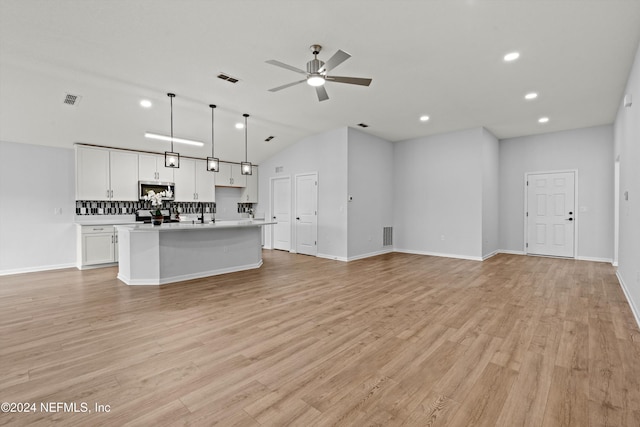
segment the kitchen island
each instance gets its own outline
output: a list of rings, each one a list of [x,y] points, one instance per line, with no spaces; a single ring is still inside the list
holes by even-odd
[[[119,269],[118,279],[129,285],[160,285],[233,272],[258,268],[262,265],[262,250],[261,239],[263,226],[276,223],[262,220],[237,220],[201,224],[196,222],[166,223],[159,226],[149,224],[115,225],[118,235]]]

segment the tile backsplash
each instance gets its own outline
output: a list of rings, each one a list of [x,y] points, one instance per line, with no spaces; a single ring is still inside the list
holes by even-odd
[[[76,215],[131,215],[142,209],[151,209],[150,202],[144,201],[89,201],[81,200],[76,202]],[[161,209],[170,210],[174,213],[179,209],[182,214],[196,214],[200,212],[200,202],[164,202]],[[204,203],[205,211],[216,213],[216,203]]]

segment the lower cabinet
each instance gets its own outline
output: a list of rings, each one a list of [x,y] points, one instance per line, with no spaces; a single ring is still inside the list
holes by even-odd
[[[81,269],[87,267],[99,266],[103,264],[112,264],[118,262],[118,255],[117,232],[114,226],[110,225],[95,225],[91,226],[79,224],[77,234],[78,239],[77,244],[77,267]]]

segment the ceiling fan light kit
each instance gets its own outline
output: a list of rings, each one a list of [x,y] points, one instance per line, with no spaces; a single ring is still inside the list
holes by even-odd
[[[319,101],[323,101],[329,99],[327,92],[324,86],[326,82],[331,82],[369,86],[372,79],[366,78],[331,76],[327,74],[352,56],[346,52],[339,49],[326,63],[316,58],[322,49],[321,45],[315,44],[309,47],[315,58],[306,63],[306,71],[301,69],[281,62],[276,60],[268,60],[267,63],[296,72],[300,74],[304,74],[306,78],[302,80],[286,84],[269,90],[273,93],[301,83],[306,81],[308,85],[315,87],[317,96]]]

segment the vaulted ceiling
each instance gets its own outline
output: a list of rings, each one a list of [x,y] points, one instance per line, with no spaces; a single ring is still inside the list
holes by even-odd
[[[215,128],[216,156],[234,162],[244,158],[244,133],[233,126],[248,112],[249,161],[257,163],[308,135],[345,126],[369,125],[364,131],[391,141],[482,126],[502,138],[613,123],[640,37],[640,0],[493,0],[393,0],[292,0],[184,0],[1,0],[0,5],[0,140],[67,147],[78,142],[163,152],[170,144],[143,138],[145,131],[169,134],[170,123],[168,92],[174,92],[174,136],[202,140],[204,148],[177,146],[181,154],[202,157],[211,153],[211,103],[217,104]],[[312,57],[309,45],[323,45],[319,58],[325,61],[340,48],[353,56],[334,70],[335,75],[373,78],[370,87],[326,83],[330,99],[319,103],[313,88],[303,83],[275,93],[267,89],[300,79],[302,75],[265,63],[272,58],[303,69]],[[66,93],[82,96],[76,106],[63,104]],[[502,57],[512,51],[519,51],[520,59],[506,63]],[[239,80],[234,84],[215,77],[221,72]],[[539,98],[526,102],[524,95],[536,91]],[[145,109],[138,104],[144,98],[154,105]],[[541,116],[549,117],[548,124],[537,123]],[[421,115],[429,115],[429,121],[419,121]]]

